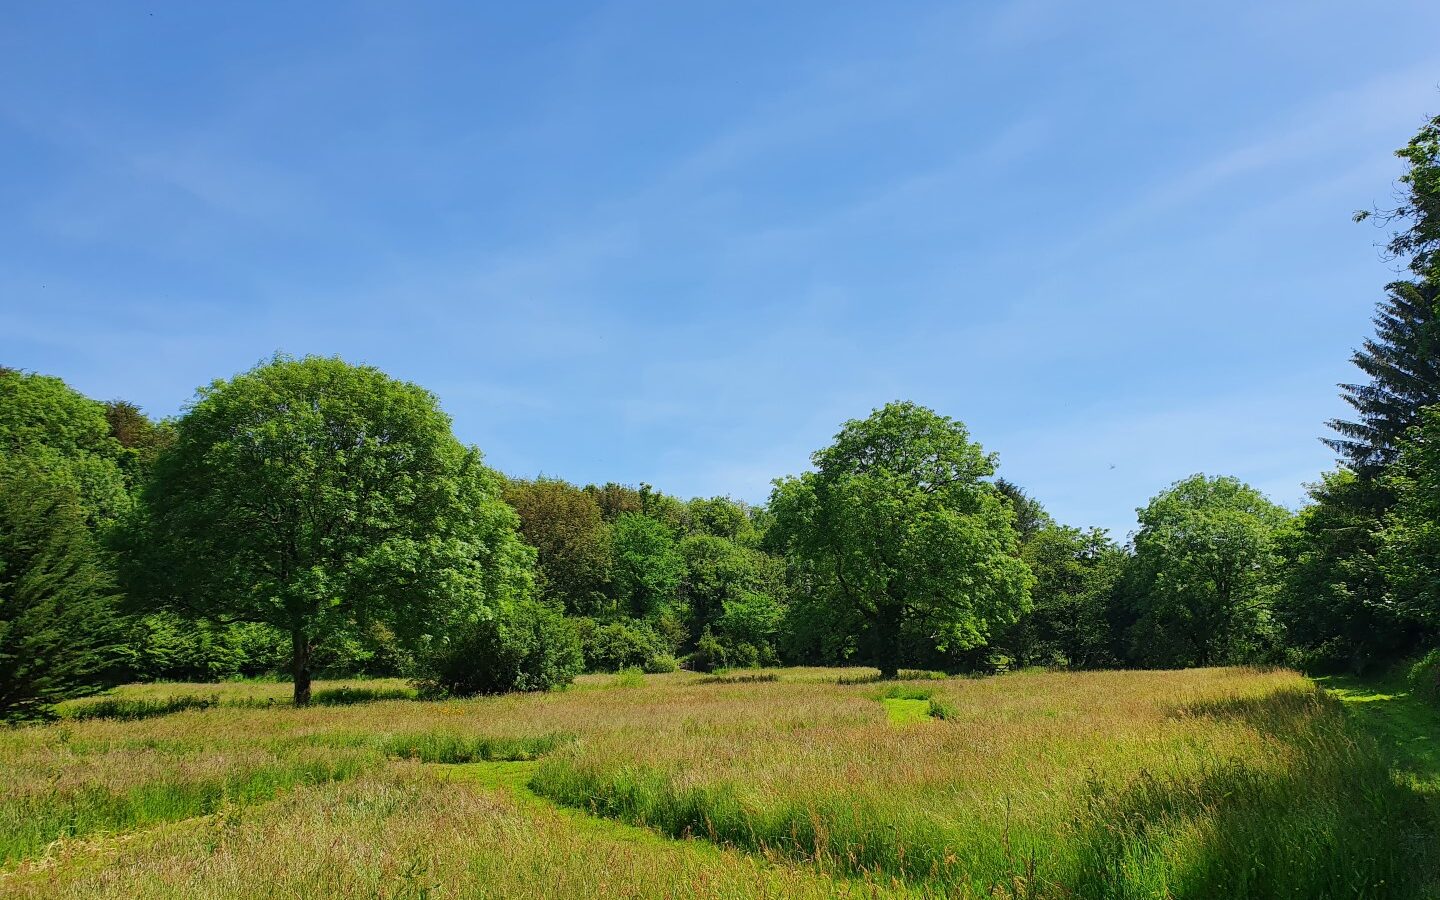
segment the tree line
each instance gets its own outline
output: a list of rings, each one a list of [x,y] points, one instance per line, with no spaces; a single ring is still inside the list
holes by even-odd
[[[902,401],[845,424],[804,473],[776,480],[767,504],[755,507],[723,497],[683,500],[643,485],[575,485],[558,478],[510,479],[486,466],[478,449],[461,444],[433,393],[333,357],[277,358],[201,388],[179,417],[154,422],[130,402],[90,400],[55,377],[0,367],[0,719],[49,716],[55,703],[131,679],[207,679],[284,673],[304,705],[316,674],[407,675],[433,696],[552,689],[587,671],[709,669],[789,663],[874,664],[890,677],[907,667],[984,673],[1035,665],[1080,668],[1270,663],[1362,671],[1420,656],[1437,645],[1440,586],[1440,117],[1398,152],[1407,165],[1396,208],[1366,213],[1396,227],[1387,249],[1409,272],[1386,287],[1369,337],[1352,358],[1366,380],[1340,386],[1355,418],[1329,423],[1340,464],[1310,488],[1310,502],[1294,515],[1235,478],[1195,475],[1178,481],[1138,511],[1138,530],[1122,545],[1101,529],[1061,525],[1021,488],[996,475],[998,463],[957,419]]]

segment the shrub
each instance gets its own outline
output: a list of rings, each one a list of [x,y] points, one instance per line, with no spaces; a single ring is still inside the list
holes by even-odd
[[[620,671],[616,677],[615,686],[627,688],[640,687],[644,685],[644,674],[643,670],[637,667],[630,667]]]
[[[647,625],[636,622],[617,622],[588,629],[583,648],[585,667],[590,670],[616,672],[631,666],[656,671],[673,671],[675,667],[670,647],[662,637]],[[669,657],[669,668],[665,668],[665,659]]]
[[[693,651],[689,658],[689,665],[693,670],[701,672],[710,672],[728,667],[728,654],[726,648],[707,626],[704,630]]]
[[[417,694],[414,689],[402,688],[340,687],[316,691],[312,697],[312,703],[324,706],[339,706],[386,700],[416,700]]]
[[[521,691],[547,690],[569,684],[582,668],[581,648],[573,624],[557,609],[535,600],[518,601],[488,618],[470,624],[428,654],[422,662],[422,686],[426,693],[465,696]]]
[[[1412,665],[1409,670],[1407,679],[1412,690],[1417,694],[1433,702],[1440,702],[1440,648],[1431,651]]]

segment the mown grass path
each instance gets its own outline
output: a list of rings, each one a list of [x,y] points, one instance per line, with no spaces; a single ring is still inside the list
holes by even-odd
[[[1329,676],[1315,679],[1326,691],[1344,703],[1347,710],[1391,755],[1391,766],[1399,777],[1440,807],[1440,708],[1413,694],[1403,682],[1364,679],[1340,676]]]
[[[882,701],[885,706],[890,724],[897,726],[901,726],[930,721],[931,716],[929,699],[886,698]]]

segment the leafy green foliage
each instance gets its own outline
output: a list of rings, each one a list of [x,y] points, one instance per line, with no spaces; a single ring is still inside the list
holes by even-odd
[[[1440,115],[1427,121],[1406,146],[1396,151],[1396,156],[1405,161],[1407,170],[1399,179],[1401,202],[1398,207],[1379,213],[1388,222],[1400,222],[1408,226],[1394,234],[1388,246],[1389,252],[1397,258],[1407,259],[1410,269],[1418,275],[1433,278],[1440,274],[1440,198]],[[1361,212],[1356,215],[1357,221],[1369,218],[1373,213]]]
[[[421,665],[429,691],[454,696],[548,690],[569,684],[582,669],[583,661],[579,638],[573,623],[554,607],[535,600],[521,600],[503,607],[500,611],[455,629],[422,658]]]
[[[1079,668],[1094,668],[1115,664],[1117,657],[1110,614],[1115,585],[1122,575],[1128,557],[1101,529],[1081,530],[1051,523],[1039,526],[1022,545],[1021,555],[1036,579],[1032,590],[1033,610],[1013,626],[999,643],[1010,655],[1013,666],[1062,665]]]
[[[1389,596],[1389,589],[1380,562],[1381,532],[1384,512],[1394,502],[1390,489],[1379,482],[1342,469],[1326,474],[1310,490],[1311,501],[1278,536],[1277,547],[1284,564],[1275,604],[1276,621],[1283,627],[1284,642],[1305,666],[1328,670],[1362,671],[1378,660],[1395,659],[1407,653],[1419,636]]]
[[[594,493],[577,488],[562,480],[541,478],[535,481],[512,480],[505,484],[504,499],[518,512],[522,537],[537,550],[537,585],[543,596],[559,601],[571,615],[604,615],[611,611],[608,593],[610,578],[610,531]]]
[[[1393,589],[1401,614],[1417,623],[1426,639],[1440,633],[1440,443],[1440,408],[1430,408],[1423,413],[1420,424],[1402,448],[1399,460],[1391,473],[1389,484],[1397,499],[1393,513],[1382,533],[1382,566]]]
[[[675,667],[670,644],[651,627],[643,622],[623,621],[601,624],[589,619],[582,619],[577,622],[586,670],[613,672],[633,667],[653,672],[673,671]]]
[[[1135,537],[1134,573],[1138,590],[1139,619],[1133,634],[1135,657],[1151,664],[1171,666],[1210,665],[1252,656],[1265,640],[1279,559],[1276,552],[1276,537],[1290,515],[1249,486],[1233,478],[1196,475],[1172,485],[1139,511],[1140,529]]]
[[[78,393],[58,378],[7,370],[0,372],[0,469],[24,464],[31,471],[41,472],[48,481],[66,485],[74,491],[90,525],[109,524],[125,513],[131,505],[126,479],[120,464],[126,450],[112,437],[104,406]]]
[[[674,605],[685,565],[671,529],[656,519],[644,514],[624,513],[614,522],[611,553],[613,560],[612,576],[620,610],[637,619],[656,619]]]
[[[312,655],[318,639],[384,622],[402,643],[421,647],[443,636],[449,624],[529,596],[533,556],[516,535],[517,517],[499,498],[499,478],[483,466],[478,452],[459,445],[433,395],[368,367],[351,366],[338,359],[278,359],[204,389],[176,426],[176,443],[161,455],[143,495],[143,508],[130,530],[128,581],[136,597],[192,617],[265,623],[290,634],[296,703],[308,702]]]
[[[0,470],[0,722],[44,717],[55,702],[92,693],[114,684],[119,672],[118,644],[123,633],[116,612],[117,593],[110,567],[86,524],[87,509],[69,480],[51,481],[46,471],[16,466]]]
[[[854,653],[892,675],[907,659],[967,650],[983,645],[995,630],[1013,624],[1028,606],[1031,577],[1017,555],[1009,508],[992,485],[982,480],[993,473],[995,461],[972,442],[962,424],[911,403],[890,403],[864,420],[847,422],[832,445],[811,457],[817,471],[777,481],[772,497],[772,539],[785,550],[801,584],[794,609],[805,622],[800,632],[818,639],[821,658],[842,659]]]

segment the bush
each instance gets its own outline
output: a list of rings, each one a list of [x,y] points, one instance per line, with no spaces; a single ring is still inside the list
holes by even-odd
[[[710,672],[728,667],[728,653],[721,641],[717,639],[707,625],[689,659],[689,667],[699,672]]]
[[[1418,695],[1432,702],[1440,703],[1440,648],[1431,651],[1412,665],[1409,670],[1407,679],[1412,690]]]
[[[679,667],[678,659],[669,653],[661,653],[649,658],[642,667],[643,671],[648,674],[663,674],[677,671]]]
[[[674,671],[676,665],[669,645],[661,636],[646,624],[635,622],[616,622],[604,625],[591,625],[582,629],[583,652],[585,665],[588,670],[613,672],[632,667],[654,672]]]
[[[426,693],[456,696],[547,690],[569,684],[582,668],[582,654],[574,625],[557,609],[538,601],[524,600],[464,628],[426,656],[422,662],[422,687]]]

